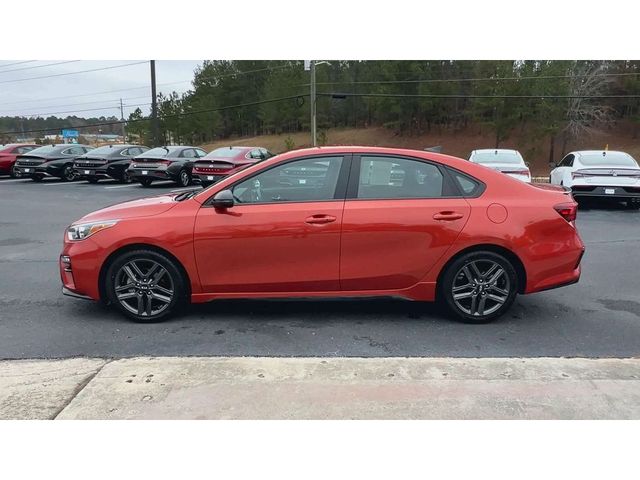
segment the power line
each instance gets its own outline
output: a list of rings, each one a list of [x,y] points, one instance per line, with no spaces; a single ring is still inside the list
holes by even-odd
[[[32,77],[21,79],[4,81],[0,81],[0,84],[13,83],[34,80],[65,76],[78,74],[92,72],[107,70],[111,69],[120,68],[147,63],[147,61],[142,61],[140,62],[136,62],[125,64],[113,66],[92,69],[80,71],[62,73],[37,77]]]
[[[302,94],[276,98],[240,104],[231,105],[215,108],[165,115],[161,117],[161,119],[181,117],[205,113],[209,113],[231,109],[279,102],[289,100],[305,98],[309,94]],[[116,125],[124,123],[129,124],[150,121],[149,117],[143,119],[120,121],[112,121],[96,123],[84,125],[76,125],[72,127],[77,129]],[[7,135],[29,133],[39,133],[58,130],[58,127],[51,127],[49,128],[36,129],[20,131],[12,131],[0,132],[0,135]]]
[[[41,108],[61,108],[73,106],[78,106],[96,104],[104,104],[113,102],[117,102],[121,99],[116,98],[111,100],[100,100],[89,102],[84,102],[68,104],[51,105],[47,106],[30,107],[20,108],[22,109],[3,110],[4,113],[11,112],[22,112],[26,109],[27,110],[31,110]],[[131,97],[122,98],[122,100],[131,100],[145,98],[149,98],[151,95],[145,95],[141,96]],[[15,115],[18,116],[30,116],[35,114],[26,113],[23,115]],[[8,115],[2,115],[5,116],[10,116]]]
[[[532,80],[563,79],[583,78],[592,76],[597,77],[635,76],[640,75],[640,71],[636,73],[628,72],[622,73],[615,73],[595,74],[591,75],[587,74],[571,75],[550,75],[528,76],[500,77],[464,78],[438,79],[395,80],[358,81],[319,82],[316,82],[317,85],[343,85],[347,84],[362,85],[370,84],[374,85],[383,84],[399,84],[422,83],[445,83],[468,82],[488,82],[509,81]],[[298,86],[309,86],[309,84],[301,84]]]
[[[138,87],[134,87],[112,90],[84,94],[53,97],[30,100],[26,100],[11,102],[0,103],[0,106],[5,105],[12,105],[22,103],[28,103],[42,101],[55,100],[69,98],[74,98],[121,92],[134,90],[149,89],[148,85]],[[290,67],[293,65],[281,65],[279,66],[269,67],[262,69],[247,71],[242,71],[228,74],[200,77],[200,79],[225,78],[225,77],[249,74],[269,70],[275,70]],[[194,78],[191,79],[172,82],[158,83],[157,86],[164,86],[192,82]]]
[[[1,70],[0,73],[6,73],[27,70],[40,68],[52,66],[65,64],[78,62],[81,60],[73,60],[69,61],[64,61],[47,64],[20,68],[8,70]]]
[[[26,115],[26,117],[43,117],[47,115],[63,114],[68,113],[76,113],[93,111],[102,110],[108,110],[117,109],[120,107],[114,102],[114,106],[104,107],[96,107],[88,109],[78,110],[74,110],[51,112],[39,113]],[[130,107],[147,106],[152,103],[148,102],[147,103],[133,104],[128,104],[130,105],[125,104],[124,107]]]
[[[0,65],[0,68],[2,68],[10,66],[23,64],[36,62],[38,60],[30,60],[26,61],[23,61],[5,64]]]
[[[505,99],[511,98],[516,99],[590,99],[613,99],[619,98],[628,99],[635,99],[640,98],[640,95],[495,95],[437,94],[410,94],[364,93],[348,93],[326,92],[318,92],[317,96],[326,96],[339,99],[349,97],[370,97],[393,98],[433,98],[466,99],[484,99],[488,98]]]

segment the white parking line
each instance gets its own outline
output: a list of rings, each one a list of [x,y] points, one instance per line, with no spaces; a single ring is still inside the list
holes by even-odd
[[[132,184],[126,184],[110,186],[106,186],[103,188],[108,189],[128,188],[130,187],[140,187],[140,184],[134,183],[130,183]]]
[[[0,180],[0,184],[4,183],[15,182],[29,182],[31,181],[30,178],[18,178],[16,179],[6,179]]]
[[[82,184],[78,182],[63,182],[65,181],[57,182],[50,182],[44,181],[39,183],[42,185],[51,186],[56,186],[65,185],[69,186],[73,185],[77,186]]]

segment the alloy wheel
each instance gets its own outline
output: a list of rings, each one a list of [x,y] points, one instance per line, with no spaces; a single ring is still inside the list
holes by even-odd
[[[468,315],[483,317],[492,314],[502,307],[508,299],[511,292],[511,283],[506,271],[500,264],[488,259],[475,259],[464,264],[455,275],[451,292],[454,303],[458,309]]]
[[[149,259],[134,259],[124,264],[117,272],[115,278],[115,295],[119,303],[128,311],[140,317],[152,317],[161,313],[169,307],[175,294],[174,282],[166,268],[156,261]]]
[[[189,185],[189,177],[188,173],[184,170],[182,170],[179,177],[180,181],[180,184],[185,187]]]
[[[72,181],[76,179],[76,174],[72,166],[66,166],[63,171],[63,176],[64,180],[68,181]]]

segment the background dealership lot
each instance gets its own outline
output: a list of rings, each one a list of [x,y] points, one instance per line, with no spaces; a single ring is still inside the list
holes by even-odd
[[[637,355],[640,342],[640,304],[637,300],[638,285],[637,271],[631,259],[635,258],[640,240],[640,215],[621,206],[589,206],[578,211],[578,227],[587,248],[581,281],[576,285],[544,293],[518,297],[513,309],[502,319],[490,325],[463,325],[450,320],[434,305],[393,300],[279,301],[222,301],[193,306],[169,322],[148,325],[131,323],[114,311],[92,303],[61,296],[57,262],[65,226],[88,212],[117,202],[177,190],[173,183],[159,183],[146,190],[138,185],[106,182],[91,186],[85,182],[65,183],[49,179],[39,185],[31,181],[0,178],[0,199],[3,211],[0,222],[0,354],[2,358],[121,357],[144,355],[333,356],[383,357],[394,356],[513,357],[571,356],[590,357],[624,357]]]

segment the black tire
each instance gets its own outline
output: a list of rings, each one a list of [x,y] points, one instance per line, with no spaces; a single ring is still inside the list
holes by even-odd
[[[153,180],[149,178],[143,178],[139,180],[139,183],[144,187],[149,187],[152,183]]]
[[[31,176],[31,179],[35,182],[42,182],[44,175],[40,174],[35,174]]]
[[[22,174],[17,168],[15,164],[11,167],[10,172],[10,177],[13,178],[22,178]]]
[[[71,182],[76,180],[78,175],[76,173],[73,168],[73,165],[69,164],[64,166],[60,177],[63,181],[67,182]]]
[[[122,172],[122,173],[118,179],[120,182],[121,183],[126,184],[131,183],[132,180],[127,171],[126,170]]]
[[[188,172],[184,169],[182,169],[178,174],[176,182],[179,186],[184,187],[188,187],[191,182],[191,177]]]
[[[99,178],[97,177],[88,177],[87,179],[88,183],[93,184],[97,184],[99,180]]]
[[[456,259],[449,265],[444,273],[438,286],[440,296],[444,301],[450,312],[456,319],[465,323],[472,323],[477,324],[490,322],[498,318],[508,310],[514,301],[519,288],[517,272],[511,262],[503,256],[490,251],[475,251],[463,255]],[[457,292],[454,299],[454,288]]]
[[[629,200],[627,201],[626,202],[626,208],[630,210],[636,210],[640,209],[640,201],[636,202]]]
[[[187,288],[186,281],[178,265],[165,255],[152,250],[141,249],[123,253],[114,260],[107,269],[105,276],[105,290],[108,300],[122,313],[133,321],[146,323],[162,321],[170,317],[174,312],[185,304]],[[148,278],[139,275],[139,273],[146,274],[153,265],[157,265]],[[160,269],[165,269],[162,275],[155,284],[154,276],[160,273]],[[155,298],[159,295],[165,297],[162,301]],[[138,266],[138,270],[132,267],[132,261]],[[138,282],[131,278],[131,273],[137,278]],[[170,297],[167,291],[172,292]]]

